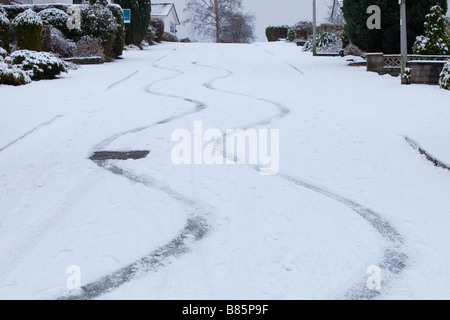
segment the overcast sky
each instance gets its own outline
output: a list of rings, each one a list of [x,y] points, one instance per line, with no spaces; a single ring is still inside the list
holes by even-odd
[[[292,25],[297,22],[303,20],[312,20],[312,0],[242,0],[246,10],[252,13],[256,16],[255,31],[258,38],[257,41],[267,41],[265,34],[265,28],[270,25]],[[195,39],[190,33],[189,27],[183,23],[186,18],[186,14],[184,10],[186,0],[172,0],[176,7],[177,12],[182,22],[182,25],[178,27],[178,37],[181,38],[189,37]],[[332,3],[334,0],[317,0],[317,13],[318,23],[324,22],[328,14],[327,3]]]

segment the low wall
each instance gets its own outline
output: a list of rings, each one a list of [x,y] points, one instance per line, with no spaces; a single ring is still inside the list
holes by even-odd
[[[450,58],[450,56],[428,55],[408,55],[408,67],[412,69],[410,81],[416,84],[439,84],[439,77],[444,65]],[[386,55],[382,53],[369,53],[366,55],[367,65],[367,71],[372,72],[376,72],[381,75],[388,74],[395,76],[399,76],[401,71],[401,55]]]
[[[411,68],[411,84],[425,84],[438,85],[439,81],[440,75],[446,62],[444,61],[408,61],[408,67]]]

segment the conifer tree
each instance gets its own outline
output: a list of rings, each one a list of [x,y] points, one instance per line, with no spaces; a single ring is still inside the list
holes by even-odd
[[[446,24],[446,20],[442,8],[438,5],[431,7],[430,13],[426,15],[426,21],[424,24],[425,30],[424,35],[418,36],[414,44],[413,49],[414,54],[431,55],[448,55],[450,52],[450,35],[447,29]]]

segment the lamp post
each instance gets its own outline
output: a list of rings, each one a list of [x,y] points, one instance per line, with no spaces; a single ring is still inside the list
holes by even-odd
[[[317,43],[316,38],[317,34],[316,25],[316,0],[313,0],[313,55],[316,56],[317,54]]]
[[[405,72],[407,65],[408,60],[407,39],[407,25],[406,4],[406,0],[399,0],[400,7],[400,11],[401,33],[401,78],[402,84],[407,84],[407,80],[405,76]]]

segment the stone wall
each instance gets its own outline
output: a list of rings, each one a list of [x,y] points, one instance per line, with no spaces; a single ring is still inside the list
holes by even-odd
[[[445,63],[450,59],[450,56],[411,55],[408,55],[408,67],[412,69],[410,81],[416,84],[438,84],[439,80],[439,76]],[[376,72],[381,75],[388,74],[395,76],[399,76],[401,71],[401,55],[386,55],[382,53],[369,53],[366,55],[367,65],[367,71],[372,72]]]

